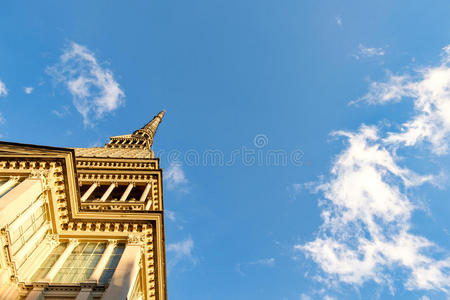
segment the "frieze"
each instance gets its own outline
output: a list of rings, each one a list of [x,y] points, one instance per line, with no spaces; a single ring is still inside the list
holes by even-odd
[[[108,161],[83,160],[78,158],[77,161],[77,169],[85,169],[83,168],[92,169],[120,169],[131,170],[129,169],[156,170],[157,168],[157,162],[134,162],[112,161],[108,160]]]

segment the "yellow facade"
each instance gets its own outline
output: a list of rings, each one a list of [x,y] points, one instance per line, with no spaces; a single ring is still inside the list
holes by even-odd
[[[0,142],[0,299],[121,299],[152,299],[163,300],[167,298],[166,283],[162,180],[162,172],[151,148],[156,130],[164,115],[163,111],[142,128],[131,134],[111,137],[109,142],[104,147],[71,149]]]

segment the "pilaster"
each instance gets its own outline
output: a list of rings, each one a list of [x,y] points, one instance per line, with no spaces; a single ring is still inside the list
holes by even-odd
[[[140,264],[143,245],[143,235],[131,234],[127,244],[117,267],[114,273],[107,289],[102,299],[107,300],[119,300],[128,299],[131,292],[140,269]]]
[[[65,262],[75,248],[79,243],[77,239],[70,239],[69,243],[64,251],[52,267],[46,276],[45,275],[44,281],[52,282],[54,278]]]
[[[106,248],[89,279],[90,280],[94,280],[92,281],[98,282],[114,250],[117,244],[117,240],[109,240]]]

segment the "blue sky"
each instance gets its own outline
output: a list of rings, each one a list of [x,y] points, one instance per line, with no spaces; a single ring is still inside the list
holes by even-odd
[[[302,299],[447,299],[450,295],[449,147],[450,123],[450,22],[448,1],[249,1],[245,0],[139,1],[43,1],[4,2],[0,4],[0,131],[3,140],[66,147],[85,147],[103,145],[109,136],[129,133],[143,125],[162,109],[168,111],[153,144],[165,170],[165,196],[168,273],[168,294],[171,299]]]

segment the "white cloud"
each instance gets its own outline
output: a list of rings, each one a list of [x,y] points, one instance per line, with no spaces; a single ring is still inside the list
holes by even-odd
[[[365,47],[364,45],[360,44],[358,46],[358,53],[353,56],[357,59],[360,59],[361,57],[365,57],[384,56],[385,54],[385,50],[382,48],[375,48]]]
[[[176,220],[175,213],[172,211],[168,210],[164,210],[164,213],[167,218],[173,222],[177,221]]]
[[[112,112],[124,103],[125,95],[114,78],[112,71],[100,65],[94,55],[94,53],[85,47],[76,43],[72,42],[60,57],[60,62],[56,65],[48,68],[47,71],[51,76],[59,82],[63,82],[67,87],[72,96],[74,105],[78,112],[83,116],[84,124],[92,126],[92,121],[100,119],[107,113]]]
[[[450,130],[450,46],[443,48],[442,59],[440,65],[433,67],[426,67],[419,69],[414,77],[408,74],[395,76],[390,73],[387,82],[373,82],[370,86],[369,93],[355,102],[363,101],[369,104],[384,104],[392,102],[398,102],[405,99],[412,99],[416,113],[414,117],[403,125],[401,132],[393,132],[386,138],[386,142],[394,144],[401,144],[407,146],[413,146],[419,143],[428,142],[431,144],[433,153],[441,155],[448,153],[448,149]]]
[[[1,96],[6,97],[8,94],[8,90],[7,92],[6,86],[3,81],[0,80],[0,97],[3,97]]]
[[[57,110],[53,110],[50,112],[60,118],[64,117],[65,114],[62,112]]]
[[[181,165],[182,164],[174,162],[169,165],[169,167],[165,170],[164,175],[164,177],[165,183],[168,189],[171,190],[175,190],[180,192],[187,193],[189,190],[187,186],[186,185],[188,182]]]
[[[300,300],[312,300],[314,299],[310,296],[306,294],[302,293],[300,296]]]
[[[70,114],[70,110],[69,106],[65,106],[65,105],[58,110],[55,109],[50,112],[60,118],[62,118],[69,114]]]
[[[336,16],[335,18],[336,24],[339,26],[337,27],[343,28],[343,24],[342,19],[340,16]]]
[[[167,263],[168,269],[168,273],[179,263],[184,260],[188,261],[195,266],[196,260],[192,253],[194,246],[194,242],[190,236],[188,238],[182,241],[175,243],[171,243],[167,245],[166,250],[170,255]]]
[[[263,258],[258,260],[242,263],[240,263],[236,264],[236,271],[242,275],[245,276],[245,274],[242,269],[243,267],[248,266],[255,265],[259,265],[269,267],[273,267],[275,264],[275,258]]]
[[[381,133],[379,127],[362,125],[357,132],[338,132],[334,134],[346,137],[349,145],[337,157],[333,164],[329,181],[319,184],[317,190],[323,193],[325,199],[321,202],[323,223],[314,241],[304,244],[294,245],[295,249],[302,251],[312,258],[320,267],[324,275],[329,279],[359,286],[370,280],[380,284],[387,284],[394,294],[393,279],[389,272],[398,267],[407,274],[404,284],[407,289],[418,289],[450,292],[450,259],[448,252],[424,237],[411,233],[411,214],[419,207],[410,198],[410,187],[417,186],[433,181],[435,177],[428,175],[418,175],[408,168],[398,164],[399,159],[395,153],[398,148],[404,146],[420,146],[421,142],[428,141],[432,146],[431,150],[437,154],[447,153],[450,130],[450,70],[447,65],[450,61],[450,47],[445,47],[441,66],[422,69],[419,77],[401,76],[391,76],[386,84],[372,84],[369,93],[361,100],[373,104],[400,101],[406,97],[413,99],[416,112],[415,117],[401,125],[402,131]]]
[[[254,265],[262,265],[269,266],[271,267],[275,265],[275,258],[263,258],[265,259],[261,259],[251,262],[247,263],[249,264]]]
[[[289,191],[289,196],[294,199],[296,199],[297,195],[305,188],[305,184],[297,183],[293,183],[287,187],[288,193]]]
[[[2,113],[0,113],[0,124],[4,124],[6,122],[5,118],[4,118]],[[0,138],[3,137],[3,134],[0,133]]]
[[[443,49],[441,64],[434,67],[425,67],[417,71],[416,76],[405,75],[395,76],[391,75],[387,81],[382,83],[372,83],[369,93],[361,99],[371,104],[383,104],[391,102],[397,102],[403,99],[412,99],[414,103],[415,115],[412,119],[404,123],[400,132],[391,133],[386,139],[386,142],[394,144],[402,144],[406,146],[413,146],[419,143],[425,142],[429,142],[432,147],[433,152],[440,155],[448,153],[450,129],[450,45]]]
[[[300,183],[294,183],[288,186],[287,189],[291,198],[296,199],[299,194],[303,191],[309,191],[315,193],[317,188],[317,182],[313,181],[312,182]],[[319,176],[319,180],[322,180],[322,176]]]
[[[24,92],[27,94],[31,94],[33,92],[34,88],[32,87],[24,87]]]
[[[388,74],[389,80],[386,82],[372,82],[369,87],[369,91],[366,95],[359,99],[355,101],[350,102],[350,104],[354,104],[360,102],[365,102],[369,104],[384,104],[392,102],[398,102],[402,100],[402,98],[408,95],[408,93],[405,89],[410,78],[407,75],[397,76],[390,73]]]
[[[319,264],[326,273],[336,275],[340,281],[360,285],[370,279],[380,283],[389,281],[384,272],[390,265],[399,264],[410,269],[413,274],[433,261],[420,253],[433,244],[427,240],[409,233],[411,214],[415,206],[401,190],[401,186],[407,187],[421,184],[433,178],[429,176],[419,176],[410,170],[397,165],[391,153],[382,145],[375,127],[362,126],[358,133],[338,132],[349,139],[349,147],[338,156],[331,171],[332,177],[331,181],[321,184],[318,188],[322,191],[327,202],[322,213],[323,223],[319,234],[315,241],[302,245],[295,245],[296,249],[303,250]],[[438,284],[445,286],[445,281]],[[423,281],[415,283],[422,285]]]

